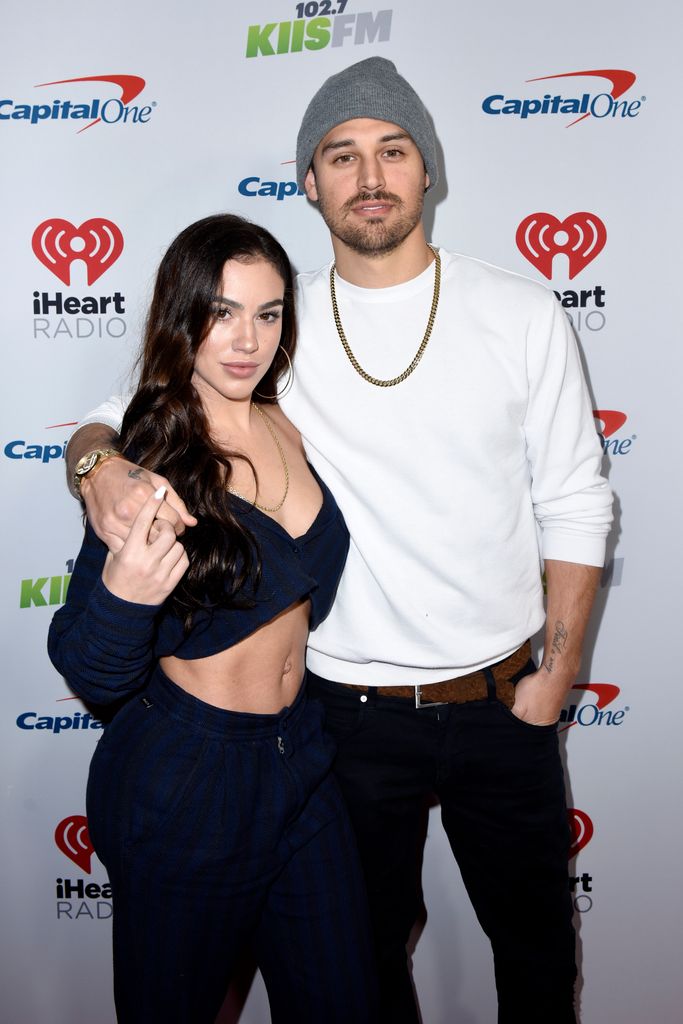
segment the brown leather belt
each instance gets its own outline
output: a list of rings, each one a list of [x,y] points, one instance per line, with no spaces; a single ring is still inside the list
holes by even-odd
[[[364,693],[372,691],[383,697],[407,698],[415,701],[415,707],[437,704],[453,703],[457,704],[486,699],[488,695],[487,677],[483,669],[456,678],[427,684],[371,687],[357,684],[340,684],[349,689]],[[506,658],[488,667],[494,679],[497,699],[511,707],[514,702],[514,685],[517,675],[526,665],[531,657],[531,645],[528,639],[519,649]]]

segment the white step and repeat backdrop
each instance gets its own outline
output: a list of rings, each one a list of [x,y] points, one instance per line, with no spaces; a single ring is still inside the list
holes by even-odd
[[[574,836],[570,865],[582,964],[580,1003],[583,1024],[673,1024],[681,1019],[677,958],[681,948],[680,693],[680,402],[680,83],[676,70],[682,21],[677,0],[636,4],[615,0],[558,6],[534,0],[503,2],[340,0],[161,3],[6,0],[0,46],[3,368],[0,459],[3,489],[3,818],[2,923],[3,1019],[14,1024],[109,1024],[113,1019],[109,958],[111,905],[104,870],[89,846],[83,801],[88,762],[101,730],[52,669],[44,649],[52,611],[63,601],[81,533],[79,510],[64,488],[63,449],[73,421],[126,380],[158,258],[178,230],[203,215],[228,209],[264,223],[284,242],[299,270],[327,261],[331,247],[322,220],[293,184],[296,131],[305,103],[326,76],[373,53],[391,58],[424,98],[436,123],[444,174],[428,205],[427,224],[434,241],[538,279],[559,293],[580,339],[618,513],[582,673],[566,704],[562,726]],[[425,1024],[490,1024],[495,1018],[492,965],[433,808],[423,870],[427,919],[415,949],[414,968]],[[220,1020],[256,1024],[269,1020],[263,986],[257,975],[240,1016],[237,996]]]

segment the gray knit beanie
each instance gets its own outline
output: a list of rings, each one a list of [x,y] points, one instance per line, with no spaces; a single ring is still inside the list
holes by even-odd
[[[311,100],[304,115],[297,139],[297,182],[301,190],[317,146],[330,130],[345,121],[357,118],[370,118],[394,123],[410,134],[421,153],[432,188],[438,180],[435,136],[426,110],[418,95],[406,80],[397,72],[394,64],[385,58],[371,57],[355,64],[328,78]]]

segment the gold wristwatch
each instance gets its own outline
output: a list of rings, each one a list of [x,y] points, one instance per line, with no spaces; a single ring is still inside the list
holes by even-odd
[[[118,450],[111,448],[105,448],[91,451],[82,457],[75,466],[73,481],[74,488],[77,495],[81,498],[81,484],[83,479],[94,471],[96,467],[101,466],[106,459],[122,455]]]

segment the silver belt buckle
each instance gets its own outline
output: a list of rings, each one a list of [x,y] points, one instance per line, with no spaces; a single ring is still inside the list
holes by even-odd
[[[420,685],[415,685],[415,705],[416,709],[432,707],[443,706],[449,702],[444,701],[436,702],[438,701],[433,701],[422,703],[421,696],[422,698],[422,689]]]

